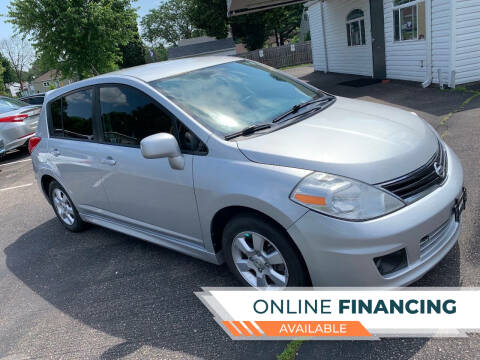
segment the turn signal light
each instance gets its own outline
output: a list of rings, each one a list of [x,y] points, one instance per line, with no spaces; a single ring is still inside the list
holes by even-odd
[[[326,201],[325,197],[323,197],[308,195],[298,193],[294,195],[295,199],[305,204],[318,205],[322,206],[326,205]]]
[[[28,142],[28,150],[31,155],[33,151],[36,146],[40,143],[42,137],[34,136],[30,138]]]

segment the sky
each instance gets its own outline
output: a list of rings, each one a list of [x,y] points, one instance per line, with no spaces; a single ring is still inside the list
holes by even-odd
[[[9,0],[0,0],[0,13],[2,16],[0,19],[0,40],[3,39],[8,38],[12,36],[14,32],[12,25],[6,22],[6,18],[5,16],[8,11],[7,6],[10,2]],[[165,0],[139,0],[135,2],[134,1],[133,6],[139,8],[138,12],[139,16],[138,21],[143,16],[147,14],[149,10],[157,7]]]

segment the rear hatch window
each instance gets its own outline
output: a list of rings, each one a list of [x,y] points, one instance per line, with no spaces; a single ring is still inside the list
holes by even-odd
[[[5,113],[7,112],[16,110],[22,107],[28,106],[30,105],[20,100],[9,98],[0,98],[0,113]]]

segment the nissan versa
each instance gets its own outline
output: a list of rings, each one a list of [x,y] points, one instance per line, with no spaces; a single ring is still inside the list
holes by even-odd
[[[414,113],[382,105],[332,96],[283,73],[251,61],[230,57],[201,57],[144,65],[84,80],[47,93],[41,115],[38,131],[29,143],[38,182],[62,224],[71,231],[80,231],[88,223],[96,224],[155,243],[216,264],[227,263],[230,269],[244,284],[256,287],[313,286],[399,286],[409,284],[423,275],[444,257],[456,242],[459,235],[461,214],[466,202],[462,168],[458,158],[427,123]]]

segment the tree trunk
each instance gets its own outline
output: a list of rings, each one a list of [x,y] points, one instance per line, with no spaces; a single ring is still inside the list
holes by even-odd
[[[23,84],[22,77],[22,73],[20,72],[21,73],[17,73],[17,77],[20,85],[20,89],[22,93],[24,89]]]

